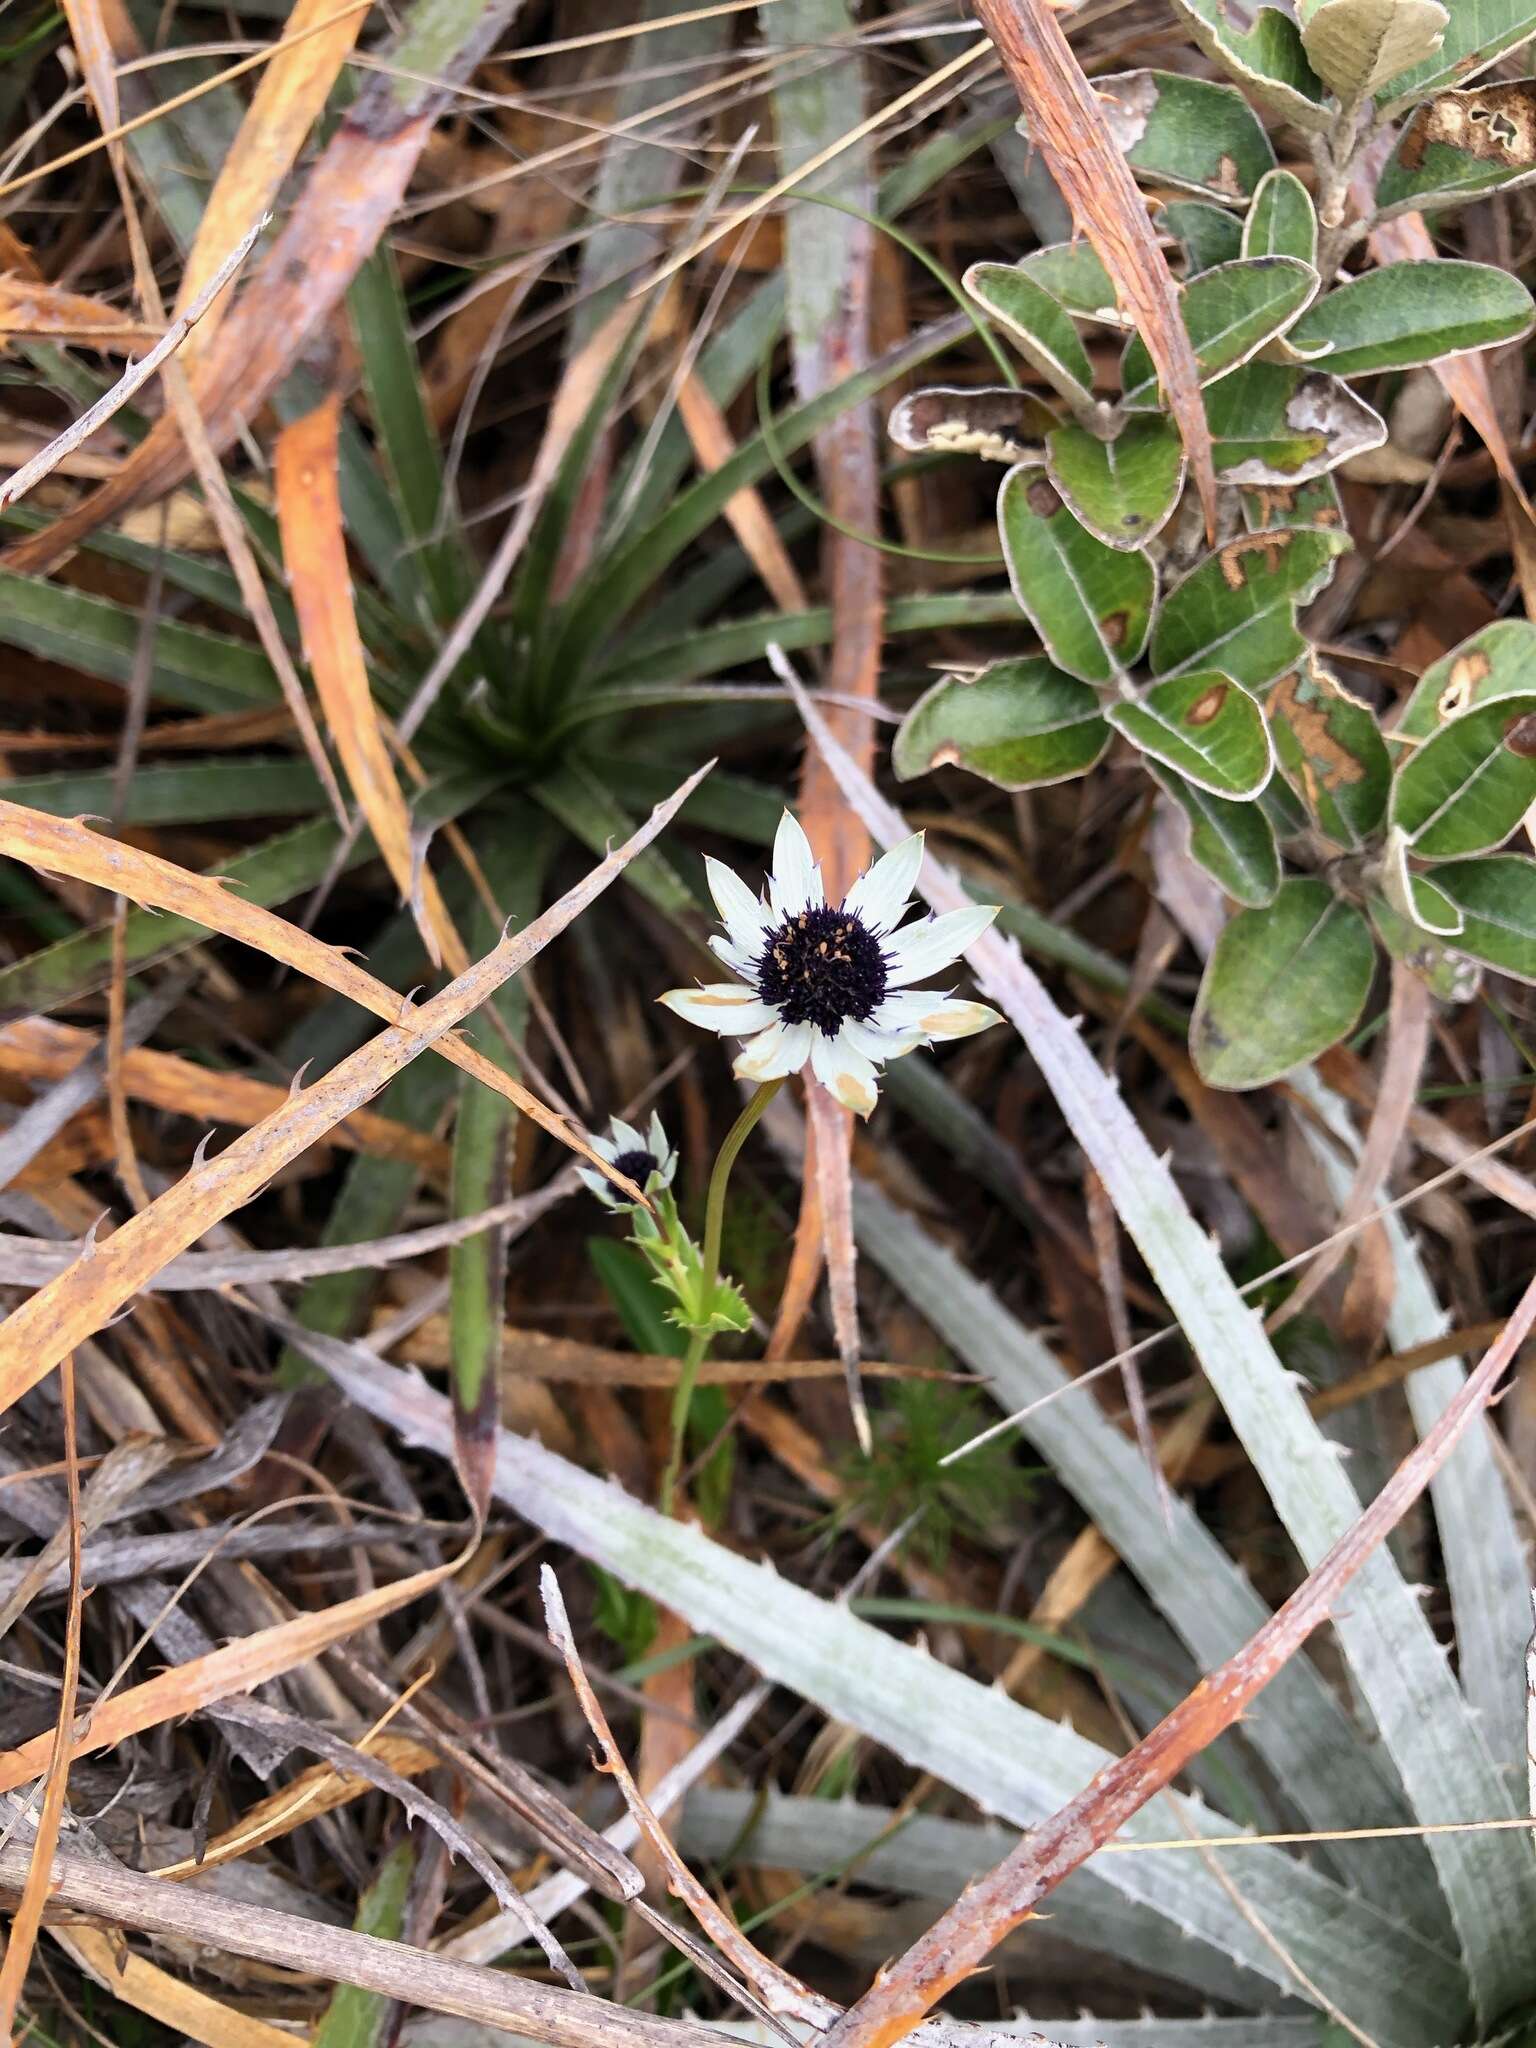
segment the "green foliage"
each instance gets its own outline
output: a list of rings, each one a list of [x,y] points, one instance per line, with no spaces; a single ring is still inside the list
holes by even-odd
[[[1192,856],[1226,894],[1233,913],[1206,967],[1191,1035],[1196,1068],[1211,1086],[1250,1089],[1304,1064],[1356,1027],[1370,999],[1380,949],[1413,968],[1443,1000],[1468,1000],[1484,967],[1536,979],[1536,863],[1505,846],[1536,804],[1536,626],[1504,620],[1426,670],[1395,726],[1321,665],[1301,621],[1352,546],[1333,472],[1386,441],[1385,422],[1353,383],[1522,339],[1536,323],[1536,304],[1518,277],[1486,264],[1435,257],[1347,269],[1376,220],[1536,179],[1536,80],[1466,83],[1503,51],[1536,32],[1536,0],[1301,0],[1293,16],[1263,7],[1240,29],[1221,0],[1175,0],[1195,40],[1232,83],[1149,69],[1095,80],[1108,125],[1131,170],[1169,200],[1160,214],[1182,280],[1179,307],[1201,381],[1219,498],[1214,543],[1200,549],[1201,516],[1146,339],[1130,327],[1099,256],[1082,240],[971,268],[965,287],[1056,393],[1048,425],[1009,394],[985,392],[992,433],[965,432],[957,393],[913,393],[901,416],[955,426],[918,443],[1012,461],[998,493],[998,528],[1015,596],[1041,647],[935,683],[906,714],[891,751],[899,781],[954,766],[1015,793],[1088,775],[1111,749],[1142,763],[1158,796],[1184,813]],[[1268,127],[1278,119],[1313,137],[1318,192],[1276,161]],[[1368,102],[1401,123],[1386,153],[1369,160]],[[1117,390],[1094,389],[1095,365],[1116,333],[1124,337]]]
[[[1006,1437],[981,1445],[949,1468],[942,1460],[985,1428],[991,1418],[986,1402],[969,1388],[934,1380],[897,1381],[876,1415],[873,1456],[847,1461],[843,1474],[850,1488],[850,1511],[892,1528],[915,1517],[907,1543],[933,1567],[943,1567],[955,1534],[993,1540],[1011,1511],[1029,1498],[1034,1482]]]
[[[594,1587],[592,1618],[596,1627],[616,1648],[626,1664],[635,1664],[645,1657],[655,1637],[657,1622],[656,1604],[647,1594],[629,1587],[620,1579],[599,1565],[588,1563]]]

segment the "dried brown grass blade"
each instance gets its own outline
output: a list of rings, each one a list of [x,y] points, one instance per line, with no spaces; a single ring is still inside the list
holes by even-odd
[[[114,354],[148,349],[161,339],[164,328],[127,318],[122,309],[94,297],[57,286],[13,276],[0,277],[0,335],[15,335],[79,343]]]
[[[97,834],[78,821],[59,819],[0,800],[0,852],[37,868],[94,884],[152,908],[170,910],[244,943],[330,988],[391,1023],[400,1015],[402,998],[339,951],[272,913],[247,903],[223,883]],[[579,1132],[454,1032],[435,1040],[433,1048],[469,1074],[508,1098],[528,1117],[601,1170],[607,1170]]]
[[[1174,284],[1149,222],[1146,205],[1120,150],[1116,147],[1098,99],[1086,79],[1047,0],[978,0],[977,15],[996,47],[1028,118],[1030,135],[1069,204],[1076,227],[1084,233],[1106,267],[1121,304],[1141,334],[1159,374],[1165,403],[1178,424],[1212,541],[1215,537],[1216,493],[1211,444],[1194,355],[1182,319]]]
[[[355,6],[338,11],[335,0],[297,0],[283,28],[282,46],[266,67],[203,211],[182,278],[177,305],[191,304],[218,263],[218,255],[268,214],[361,31],[366,10]],[[224,309],[217,306],[190,338],[183,358],[189,365],[205,354],[222,322]]]
[[[71,1735],[80,1670],[82,1602],[82,1547],[73,1358],[64,1360],[61,1386],[68,1494],[70,1587],[58,1719],[48,1739],[50,1748],[43,1797],[26,1880],[13,1917],[10,1935],[0,1967],[0,2035],[10,2039],[48,1895],[50,1869],[63,1818],[71,1751]]]
[[[166,1670],[93,1708],[67,1751],[69,1761],[109,1748],[162,1723],[248,1691],[318,1656],[330,1645],[428,1593],[458,1568],[461,1559],[454,1559],[315,1612],[308,1612],[220,1647],[190,1662]],[[47,1765],[53,1737],[46,1734],[0,1755],[0,1791],[7,1791],[36,1777]]]
[[[295,2035],[184,1984],[127,1947],[121,1939],[99,1929],[80,1925],[50,1930],[55,1940],[111,1997],[159,2021],[181,2037],[202,2044],[202,2048],[294,2048]]]
[[[410,814],[401,791],[369,682],[363,643],[357,627],[343,525],[338,469],[340,400],[334,396],[281,431],[275,453],[276,501],[287,573],[310,666],[332,736],[354,794],[403,901],[411,907],[434,967],[447,960],[455,973],[462,973],[468,961],[433,875],[423,860],[419,869],[412,843]]]
[[[24,1303],[0,1327],[0,1413],[80,1342],[107,1323],[154,1274],[213,1225],[251,1199],[280,1169],[362,1104],[416,1056],[444,1037],[576,918],[662,829],[708,768],[690,778],[630,839],[524,930],[504,937],[494,950],[432,1000],[413,1010],[249,1132],[244,1133],[218,1158],[194,1167],[183,1179]]]

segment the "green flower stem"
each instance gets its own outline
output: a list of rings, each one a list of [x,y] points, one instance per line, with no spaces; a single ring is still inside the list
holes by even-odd
[[[698,1305],[701,1322],[709,1317],[718,1278],[727,1186],[732,1168],[746,1140],[787,1077],[779,1077],[760,1084],[720,1146],[713,1168],[708,1190]],[[710,1347],[707,1328],[693,1331],[673,1399],[671,1415],[672,1444],[660,1491],[660,1512],[670,1515],[686,1437],[686,1427],[698,1373]]]

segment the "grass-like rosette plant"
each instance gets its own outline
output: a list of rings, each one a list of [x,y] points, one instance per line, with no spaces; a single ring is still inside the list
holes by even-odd
[[[1346,268],[1384,224],[1434,210],[1536,178],[1526,119],[1536,79],[1480,87],[1466,81],[1533,30],[1528,7],[1444,8],[1434,0],[1302,0],[1295,17],[1266,8],[1241,32],[1215,0],[1178,0],[1199,45],[1237,85],[1147,69],[1095,81],[1116,138],[1137,176],[1169,199],[1159,216],[1181,277],[1180,309],[1199,370],[1219,487],[1219,529],[1210,545],[1145,340],[1125,325],[1110,276],[1086,241],[1042,248],[1015,264],[979,262],[964,277],[970,297],[1027,361],[1051,398],[1013,388],[925,389],[902,401],[891,418],[892,437],[908,452],[961,451],[1004,464],[997,520],[1014,590],[1042,651],[942,679],[909,711],[893,746],[899,779],[955,764],[1013,792],[1084,776],[1122,741],[1189,819],[1191,851],[1237,908],[1207,966],[1192,1037],[1199,1071],[1217,1087],[1252,1088],[1308,1061],[1352,1029],[1367,1003],[1380,946],[1424,975],[1439,996],[1466,1000],[1485,965],[1536,980],[1536,865],[1503,847],[1536,798],[1536,629],[1518,622],[1488,628],[1429,670],[1391,727],[1329,671],[1298,622],[1352,546],[1332,472],[1385,442],[1388,429],[1355,383],[1519,340],[1533,325],[1531,294],[1502,269],[1432,256]],[[1263,113],[1305,133],[1316,164],[1315,192],[1276,160]],[[1118,396],[1100,396],[1106,334],[1119,346]]]

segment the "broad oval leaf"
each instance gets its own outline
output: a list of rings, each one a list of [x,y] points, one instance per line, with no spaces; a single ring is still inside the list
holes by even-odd
[[[1306,130],[1317,132],[1329,126],[1334,116],[1327,91],[1308,61],[1295,18],[1272,7],[1260,7],[1247,28],[1229,16],[1227,0],[1174,0],[1202,51],[1272,108]]]
[[[1332,474],[1323,474],[1297,486],[1258,487],[1241,492],[1245,526],[1250,534],[1285,527],[1321,527],[1346,531],[1342,499]]]
[[[1085,237],[1076,241],[1052,244],[1031,253],[1016,266],[1077,317],[1108,325],[1125,327],[1131,324],[1119,308],[1114,286],[1099,256]]]
[[[1286,257],[1266,257],[1221,264],[1189,280],[1180,291],[1180,309],[1203,383],[1209,383],[1237,368],[1300,316],[1318,291],[1318,272],[1311,266]],[[1141,336],[1131,336],[1122,359],[1122,406],[1129,411],[1156,411],[1160,403],[1156,371]]]
[[[1454,902],[1425,875],[1415,872],[1410,865],[1410,842],[1401,827],[1392,826],[1386,835],[1379,871],[1380,890],[1393,911],[1408,924],[1439,940],[1457,937],[1462,928],[1462,917]]]
[[[1379,96],[1380,111],[1389,114],[1416,103],[1440,87],[1466,86],[1476,74],[1487,69],[1499,55],[1536,35],[1536,0],[1449,0],[1450,16],[1439,51],[1389,81]]]
[[[1257,533],[1228,542],[1203,561],[1166,596],[1160,608],[1151,646],[1151,665],[1158,675],[1216,667],[1256,692],[1300,661],[1306,645],[1295,624],[1296,606],[1310,602],[1330,579],[1336,559],[1352,545],[1344,532],[1310,528],[1284,528]]]
[[[1235,1090],[1259,1087],[1314,1059],[1355,1027],[1369,994],[1377,954],[1364,914],[1313,876],[1286,879],[1268,907],[1238,912],[1223,930],[1203,976],[1191,1029],[1191,1051],[1197,1070],[1209,1086]]]
[[[1149,770],[1168,796],[1180,806],[1190,823],[1190,853],[1228,895],[1246,907],[1261,907],[1273,901],[1281,881],[1281,863],[1274,830],[1261,804],[1220,797],[1189,782],[1161,764],[1149,761]]]
[[[1204,194],[1235,204],[1248,197],[1275,160],[1266,132],[1243,95],[1233,87],[1164,71],[1140,70],[1093,80],[1112,135],[1132,169],[1158,183]]]
[[[1316,261],[1318,224],[1310,193],[1293,172],[1277,168],[1265,174],[1258,187],[1242,228],[1242,256],[1284,255],[1312,264]]]
[[[1383,824],[1392,777],[1391,759],[1372,710],[1349,693],[1311,654],[1275,684],[1265,703],[1280,771],[1326,837],[1344,849],[1362,849]]]
[[[1536,178],[1536,78],[1443,91],[1417,108],[1403,129],[1377,183],[1376,205],[1379,214],[1420,211],[1467,200],[1493,190],[1507,190]]]
[[[972,265],[964,275],[963,285],[972,298],[1004,327],[1017,348],[1059,393],[1075,405],[1091,401],[1093,369],[1070,313],[1043,286],[1014,266],[989,262]]]
[[[943,452],[968,454],[1010,464],[1040,453],[1046,436],[1057,426],[1056,416],[1039,398],[1010,387],[929,387],[904,397],[890,414],[888,432],[897,446],[910,453]]]
[[[1479,705],[1512,695],[1529,693],[1536,685],[1536,625],[1526,620],[1500,620],[1471,636],[1425,670],[1394,727],[1394,737],[1423,740],[1454,718]]]
[[[1162,209],[1160,223],[1178,242],[1185,255],[1187,277],[1192,277],[1219,264],[1238,259],[1242,254],[1242,225],[1235,215],[1224,207],[1200,200],[1187,199],[1170,201]]]
[[[1040,464],[1022,464],[1009,471],[1001,485],[998,504],[999,530],[1016,598],[1035,627],[1051,660],[1071,674],[1089,682],[1109,683],[1137,659],[1146,643],[1156,592],[1156,572],[1146,554],[1112,549],[1089,533],[1072,514]]]
[[[1435,869],[1433,881],[1461,912],[1462,929],[1455,942],[1459,950],[1521,981],[1536,983],[1536,863],[1518,854],[1495,854],[1479,859],[1449,862]]]
[[[1464,1004],[1477,996],[1482,970],[1477,963],[1401,915],[1383,896],[1373,895],[1367,901],[1368,914],[1382,946],[1419,976],[1439,1000]]]
[[[1209,670],[1154,684],[1135,699],[1113,703],[1105,709],[1108,722],[1143,753],[1175,771],[1186,782],[1228,799],[1247,800],[1257,796],[1269,779],[1275,761],[1269,732],[1261,706],[1246,690],[1223,674]]]
[[[1130,419],[1115,438],[1108,442],[1075,422],[1062,425],[1051,434],[1045,451],[1048,476],[1082,524],[1108,545],[1121,549],[1139,548],[1162,528],[1177,502],[1183,486],[1187,461],[1177,431],[1165,415]]]
[[[1393,786],[1390,813],[1392,824],[1405,835],[1414,854],[1425,859],[1447,859],[1490,850],[1507,838],[1536,799],[1536,693],[1488,702],[1450,721],[1413,751],[1399,766]]]
[[[1490,265],[1438,259],[1398,262],[1368,272],[1332,290],[1302,314],[1288,333],[1287,341],[1334,374],[1346,376],[1418,366],[1518,338],[1528,332],[1536,316],[1530,294],[1515,277]]]
[[[1440,50],[1449,16],[1439,0],[1299,0],[1302,44],[1315,71],[1346,104],[1354,104],[1412,67],[1432,59]]]
[[[892,749],[892,767],[898,781],[907,781],[949,764],[961,767],[1008,791],[1020,791],[1066,781],[1087,771],[1101,758],[1111,739],[1097,692],[1038,657],[995,663],[972,678],[947,676],[922,696],[900,725]]]
[[[1319,371],[1255,359],[1205,389],[1205,404],[1217,473],[1237,485],[1272,484],[1288,487],[1317,476],[1386,441],[1388,431],[1382,418],[1342,380]]]

